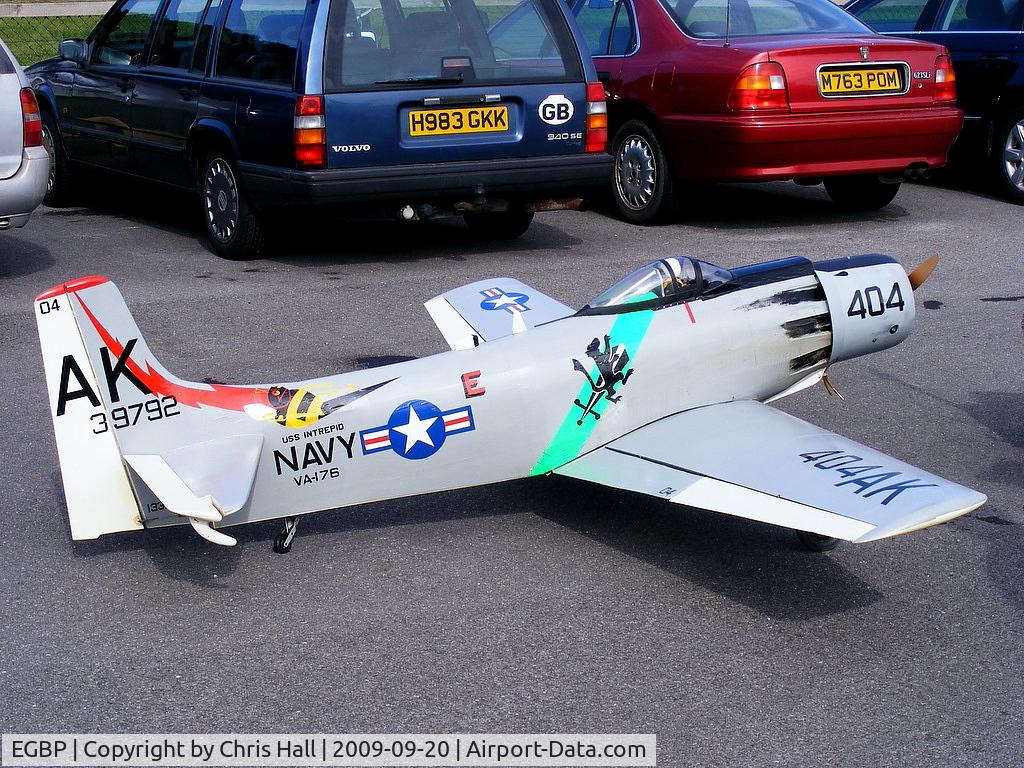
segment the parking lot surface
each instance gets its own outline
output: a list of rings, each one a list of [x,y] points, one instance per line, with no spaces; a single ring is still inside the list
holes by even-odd
[[[596,212],[543,214],[521,241],[497,244],[472,240],[462,226],[294,222],[280,232],[274,253],[252,262],[222,262],[203,245],[195,217],[174,211],[188,201],[135,191],[97,195],[99,208],[40,209],[25,229],[0,234],[0,383],[0,510],[0,732],[655,732],[661,765],[1003,766],[1021,764],[1024,661],[1024,509],[1024,265],[1020,243],[1021,208],[973,192],[936,186],[906,186],[892,205],[877,214],[837,214],[819,187],[719,187],[675,225],[637,229]],[[291,554],[272,554],[276,523],[232,529],[241,545],[216,549],[185,528],[70,542],[32,308],[35,294],[67,278],[100,273],[116,281],[160,361],[182,378],[237,383],[292,380],[446,350],[421,302],[462,283],[508,274],[576,307],[631,269],[663,255],[690,254],[729,267],[796,254],[816,259],[883,251],[912,266],[935,250],[943,263],[918,294],[918,322],[909,340],[893,350],[837,365],[831,374],[845,402],[816,388],[782,402],[784,410],[988,494],[990,502],[972,515],[922,532],[818,555],[802,551],[790,531],[561,478],[541,478],[304,517]]]

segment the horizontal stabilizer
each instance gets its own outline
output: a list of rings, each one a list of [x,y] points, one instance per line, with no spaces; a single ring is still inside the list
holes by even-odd
[[[456,288],[426,302],[425,306],[452,349],[468,349],[481,343],[517,333],[547,322],[574,314],[574,310],[519,281],[511,278],[492,278]]]
[[[985,496],[755,401],[739,401],[694,409],[649,424],[555,470],[559,474],[666,498],[670,501],[860,543],[883,538],[944,522],[973,510],[985,502]]]

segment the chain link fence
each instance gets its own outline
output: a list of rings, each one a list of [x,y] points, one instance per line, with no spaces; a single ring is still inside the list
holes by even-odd
[[[63,39],[81,39],[86,37],[100,19],[107,3],[71,3],[64,5],[53,3],[0,4],[0,36],[23,67],[57,55],[57,42]]]

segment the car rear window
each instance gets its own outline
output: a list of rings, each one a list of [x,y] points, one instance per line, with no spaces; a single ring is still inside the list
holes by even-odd
[[[323,76],[328,91],[399,88],[419,85],[450,86],[480,84],[581,81],[582,65],[573,38],[562,14],[552,5],[559,0],[526,0],[511,4],[500,0],[334,0],[331,7]]]
[[[768,35],[861,34],[870,31],[866,26],[828,0],[680,0],[674,3],[669,0],[660,0],[688,35],[699,38],[715,38]]]
[[[13,63],[10,58],[2,47],[0,47],[0,75],[12,74],[16,71]]]

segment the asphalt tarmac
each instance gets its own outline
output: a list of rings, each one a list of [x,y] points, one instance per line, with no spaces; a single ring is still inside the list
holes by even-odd
[[[657,732],[660,766],[1014,766],[1024,761],[1024,585],[1024,259],[1021,252],[1021,208],[975,192],[936,186],[905,186],[893,204],[877,214],[838,214],[820,189],[778,185],[718,188],[675,225],[637,229],[596,212],[542,214],[524,238],[511,244],[480,243],[459,226],[283,221],[275,252],[255,262],[220,261],[205,246],[187,199],[138,190],[95,193],[98,208],[41,209],[23,230],[0,234],[0,511],[0,732]],[[189,528],[109,536],[92,543],[70,541],[32,309],[35,294],[67,278],[100,273],[117,281],[156,355],[178,376],[234,383],[292,380],[446,350],[421,302],[445,290],[484,277],[511,275],[571,305],[580,305],[629,270],[657,257],[687,253],[729,267],[792,255],[820,258],[884,251],[912,266],[935,250],[944,260],[918,295],[918,323],[909,340],[893,350],[837,365],[831,372],[845,402],[814,388],[780,404],[789,412],[988,494],[990,502],[967,518],[909,535],[814,555],[801,549],[790,531],[561,478],[542,478],[332,512],[304,519],[291,554],[271,553],[275,523],[233,529],[241,545],[224,550],[203,542]]]

